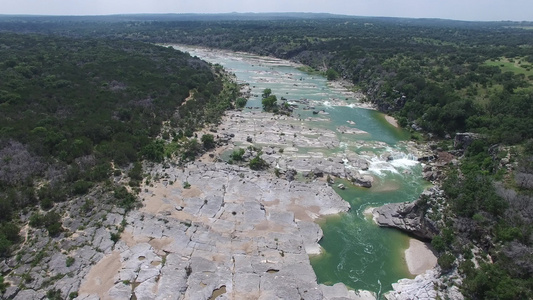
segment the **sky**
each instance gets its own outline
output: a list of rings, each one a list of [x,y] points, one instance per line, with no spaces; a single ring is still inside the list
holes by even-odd
[[[304,12],[327,13],[361,16],[376,16],[422,18],[436,18],[475,21],[500,21],[504,20],[521,21],[533,21],[533,0],[306,0],[182,0],[0,0],[0,14],[79,15],[97,15],[147,13],[200,13],[261,12]]]

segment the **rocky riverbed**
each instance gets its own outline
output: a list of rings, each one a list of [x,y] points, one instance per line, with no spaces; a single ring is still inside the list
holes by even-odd
[[[143,207],[125,214],[111,204],[112,199],[95,192],[84,199],[77,199],[61,204],[64,212],[63,227],[67,230],[58,237],[48,237],[45,232],[30,229],[26,256],[17,257],[2,266],[4,272],[11,271],[7,279],[11,284],[4,297],[14,299],[44,299],[49,291],[79,299],[166,299],[284,299],[374,299],[370,292],[350,290],[342,283],[329,286],[318,284],[309,260],[310,254],[319,254],[322,231],[315,221],[322,217],[349,211],[349,204],[340,198],[326,182],[326,176],[358,178],[358,171],[368,168],[368,162],[354,153],[326,153],[321,150],[339,146],[339,141],[334,132],[323,129],[313,129],[298,123],[297,119],[256,112],[230,112],[217,130],[221,143],[227,145],[213,152],[252,145],[265,145],[262,156],[272,168],[264,171],[254,171],[245,166],[231,165],[221,161],[215,154],[180,168],[172,163],[145,165],[146,178],[138,195]],[[122,228],[122,233],[116,243],[110,237]],[[299,180],[287,175],[292,173],[305,175]],[[300,152],[301,148],[318,150]]]

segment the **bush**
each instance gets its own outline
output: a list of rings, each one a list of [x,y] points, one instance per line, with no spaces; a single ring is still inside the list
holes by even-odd
[[[435,236],[431,242],[432,247],[438,252],[440,253],[444,251],[446,248],[446,244],[441,236]]]
[[[335,80],[339,77],[339,73],[335,70],[331,68],[329,68],[326,73],[327,81],[328,79],[330,81]]]
[[[0,234],[0,257],[4,257],[8,255],[9,253],[10,248],[12,244],[5,236]]]
[[[122,235],[118,232],[111,232],[110,235],[110,239],[115,243],[117,243],[120,239],[120,235]]]
[[[68,256],[66,259],[66,267],[69,267],[73,265],[75,261],[75,258]]]
[[[455,260],[455,256],[452,254],[448,252],[443,254],[438,258],[438,263],[440,267],[441,267],[443,271],[450,271],[454,265]]]
[[[242,108],[245,107],[246,103],[247,103],[247,99],[240,97],[242,98],[238,98],[235,103],[238,108]]]
[[[243,156],[245,152],[245,150],[241,148],[237,150],[234,150],[230,155],[230,159],[234,161],[241,161],[243,160]]]
[[[276,109],[277,107],[277,98],[275,95],[271,95],[267,97],[262,99],[262,101],[263,109],[266,111],[272,111]]]
[[[72,192],[76,195],[82,195],[87,193],[92,186],[93,185],[92,182],[90,182],[83,180],[77,180],[72,186]]]
[[[142,166],[140,162],[135,162],[132,169],[128,172],[128,176],[133,180],[141,181],[143,179],[142,172]]]
[[[261,153],[258,153],[249,163],[249,167],[253,170],[259,170],[263,169],[268,166],[268,165],[265,160],[264,160],[260,157]]]
[[[206,149],[211,149],[215,147],[215,145],[214,136],[211,134],[204,134],[201,139],[202,143],[203,143],[203,147]]]
[[[0,276],[0,293],[4,293],[9,285],[9,283],[4,282],[4,277],[2,276]]]
[[[128,211],[134,208],[136,204],[137,200],[135,196],[133,194],[129,193],[127,189],[123,186],[115,188],[114,193],[115,198],[119,201],[118,205]]]

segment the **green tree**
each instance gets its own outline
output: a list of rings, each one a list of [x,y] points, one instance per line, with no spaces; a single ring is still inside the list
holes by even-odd
[[[253,170],[260,170],[266,168],[268,165],[265,160],[264,160],[260,157],[261,153],[260,151],[249,163],[249,167]]]
[[[272,92],[273,91],[269,88],[265,88],[267,89],[264,89],[262,94],[262,98],[266,98],[270,96]]]
[[[339,73],[335,70],[331,68],[329,68],[326,73],[327,80],[331,81],[335,80],[339,77]]]
[[[241,97],[237,99],[235,103],[238,108],[244,108],[247,102],[247,99]]]
[[[211,134],[204,134],[201,138],[202,144],[203,142],[203,147],[206,149],[211,149],[215,147],[215,143],[214,136]]]
[[[267,97],[262,99],[262,101],[263,109],[266,111],[271,111],[275,110],[276,107],[277,109],[277,98],[275,95],[271,95]]]

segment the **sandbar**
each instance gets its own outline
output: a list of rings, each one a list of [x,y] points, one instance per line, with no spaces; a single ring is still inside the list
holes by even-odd
[[[405,250],[405,258],[408,268],[409,272],[413,275],[418,275],[423,273],[426,271],[435,267],[437,263],[437,258],[434,253],[431,249],[428,244],[413,238],[409,239],[409,248]]]
[[[396,119],[394,117],[387,115],[385,115],[385,118],[387,122],[397,128],[399,128],[399,126]]]

